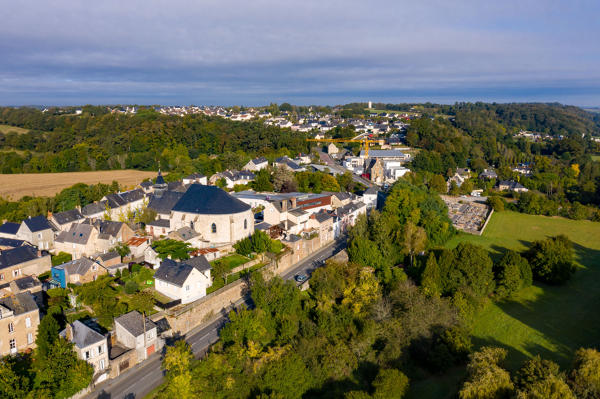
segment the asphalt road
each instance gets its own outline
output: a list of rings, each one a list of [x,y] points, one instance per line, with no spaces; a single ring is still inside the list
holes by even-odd
[[[147,360],[137,365],[114,379],[99,384],[94,391],[83,398],[87,399],[142,399],[163,382],[164,372],[161,368],[161,354],[154,354]],[[207,326],[190,332],[186,336],[186,340],[190,345],[194,354],[199,358],[205,355],[210,346],[218,340],[218,333],[220,329],[227,321],[227,312],[223,311],[219,318]],[[347,246],[344,238],[327,246],[313,254],[281,276],[285,279],[293,279],[295,275],[300,274],[310,275],[314,269],[322,265],[323,261]],[[239,306],[243,303],[252,306],[243,299],[236,303],[234,307]]]

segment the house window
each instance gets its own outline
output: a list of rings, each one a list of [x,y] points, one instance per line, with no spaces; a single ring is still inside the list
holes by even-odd
[[[17,270],[13,270],[13,275],[14,277],[18,277],[20,274],[20,269],[15,269]]]
[[[90,358],[90,353],[91,352],[87,351],[85,353],[85,360],[91,359]]]
[[[211,227],[211,231],[212,233],[216,233],[217,232],[217,228],[215,223],[212,223]]]
[[[103,347],[104,346],[100,345],[98,347],[98,354],[102,354],[103,352]]]
[[[8,325],[8,331],[9,333],[13,333],[14,331],[14,326],[13,322],[10,322]]]
[[[190,286],[188,285],[186,285],[186,291],[189,291],[190,290]]]
[[[27,317],[25,321],[26,327],[29,328],[31,327],[31,321],[30,317]]]
[[[0,274],[0,280],[4,280],[4,274],[2,274],[4,273]]]
[[[42,237],[42,233],[38,233],[38,239],[41,239]]]
[[[32,333],[28,333],[27,336],[27,342],[28,344],[32,344],[34,341],[33,335]]]
[[[244,229],[247,229],[247,221],[245,218],[244,223]]]
[[[16,351],[16,340],[14,339],[10,339],[9,344],[11,353],[17,352]]]
[[[105,360],[103,359],[101,359],[99,363],[99,370],[104,370],[105,366]]]

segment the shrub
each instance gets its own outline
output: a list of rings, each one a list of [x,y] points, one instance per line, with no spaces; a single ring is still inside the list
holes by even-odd
[[[138,286],[137,282],[134,281],[134,280],[130,280],[126,282],[124,288],[126,294],[133,294],[137,292],[139,287]]]

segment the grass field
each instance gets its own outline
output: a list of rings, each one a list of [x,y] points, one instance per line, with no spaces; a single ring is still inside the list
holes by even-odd
[[[132,187],[146,178],[152,178],[156,176],[156,172],[128,170],[115,170],[111,171],[73,172],[60,173],[8,174],[0,174],[0,197],[17,200],[26,195],[39,196],[53,196],[65,188],[73,185],[77,183],[94,184],[101,183],[110,183],[114,180],[118,181],[122,186],[128,187]]]
[[[0,133],[2,133],[6,134],[10,132],[14,132],[18,134],[23,134],[29,132],[29,130],[27,129],[22,128],[13,126],[0,124]]]
[[[490,304],[478,317],[474,327],[474,334],[478,345],[490,344],[503,346],[510,350],[508,362],[512,369],[518,367],[524,359],[536,354],[555,360],[563,366],[568,366],[576,349],[583,346],[597,346],[600,341],[600,313],[598,309],[600,302],[600,223],[521,214],[512,212],[499,212],[494,214],[483,235],[478,237],[462,233],[447,245],[452,248],[461,241],[468,241],[487,247],[496,258],[507,248],[518,250],[525,250],[532,241],[559,234],[565,234],[573,241],[577,263],[580,267],[572,280],[564,286],[557,287],[538,284],[523,290],[514,298],[508,301]]]
[[[564,370],[570,366],[574,351],[580,347],[598,347],[600,342],[600,313],[597,309],[600,305],[600,223],[529,215],[506,211],[494,213],[483,235],[479,236],[462,233],[446,244],[451,248],[461,242],[466,241],[486,247],[494,258],[498,259],[507,248],[521,251],[529,247],[532,241],[559,234],[566,234],[574,243],[577,263],[580,267],[573,279],[564,286],[555,287],[538,284],[523,290],[510,300],[498,303],[491,303],[478,315],[474,324],[473,338],[475,346],[491,345],[504,347],[509,350],[507,365],[511,370],[518,369],[526,358],[537,354],[558,362]],[[408,398],[452,398],[459,389],[466,372],[464,368],[454,368],[445,374],[418,381],[411,385]]]
[[[593,161],[600,162],[600,155],[592,155],[591,157]]]

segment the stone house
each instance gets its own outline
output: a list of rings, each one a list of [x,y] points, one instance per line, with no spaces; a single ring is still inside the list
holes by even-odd
[[[54,248],[54,229],[45,217],[41,216],[27,218],[22,222],[16,235],[17,238],[27,241],[42,250],[48,250]]]
[[[60,332],[60,336],[66,339],[74,344],[74,349],[80,359],[84,360],[94,367],[94,382],[99,383],[107,378],[107,368],[109,367],[108,346],[107,337],[101,334],[77,319],[74,323],[68,324],[64,330]]]
[[[95,280],[100,276],[108,273],[107,269],[91,259],[84,257],[67,262],[63,264],[52,267],[51,271],[52,281],[57,285],[63,288],[67,288],[67,284],[84,284]]]
[[[4,356],[35,349],[35,340],[40,320],[39,315],[39,310],[33,296],[29,292],[24,292],[6,297],[0,298],[0,356]]]
[[[54,213],[48,212],[48,220],[56,226],[60,231],[68,231],[72,224],[80,223],[84,221],[85,219],[79,209],[72,209],[64,212]]]
[[[158,337],[157,327],[155,323],[135,310],[121,316],[115,319],[115,332],[118,343],[126,348],[135,350],[137,355],[137,361],[139,362],[144,360],[154,353],[160,351],[164,345],[164,341]]]
[[[55,240],[55,252],[65,252],[71,254],[73,259],[78,259],[87,256],[91,256],[97,252],[98,252],[98,240],[99,232],[95,227],[87,223],[82,223],[78,224],[72,224],[69,230],[60,232]]]
[[[5,250],[0,252],[0,284],[5,284],[18,279],[24,276],[36,276],[50,270],[51,266],[51,259],[50,255],[43,255],[33,247],[29,246],[22,246],[16,248]]]

